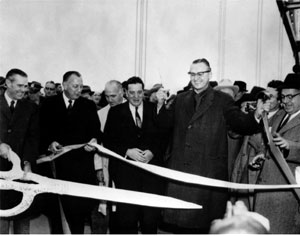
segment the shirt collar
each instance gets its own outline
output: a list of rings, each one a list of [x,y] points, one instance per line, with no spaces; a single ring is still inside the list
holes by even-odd
[[[138,112],[142,121],[143,118],[143,101],[138,107]],[[129,102],[129,107],[133,117],[135,120],[135,117],[136,107],[134,106],[130,103]]]
[[[15,102],[14,106],[16,106],[17,102],[17,100],[11,99],[8,95],[7,91],[5,91],[4,96],[7,102],[8,106],[10,106],[12,100],[16,101]]]
[[[69,105],[69,100],[73,101],[72,102],[72,107],[74,104],[75,100],[70,99],[66,96],[64,92],[62,93],[63,95],[63,97],[66,107],[70,106]]]
[[[289,120],[289,121],[296,117],[299,113],[300,115],[300,110],[291,115],[290,119]]]

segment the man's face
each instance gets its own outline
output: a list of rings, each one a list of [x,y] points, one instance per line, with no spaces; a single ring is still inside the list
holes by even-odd
[[[62,85],[58,85],[56,88],[56,92],[59,93],[61,93],[63,90]]]
[[[15,74],[8,79],[6,80],[7,88],[7,92],[9,97],[14,100],[19,100],[23,98],[27,90],[28,84],[28,78],[20,75]]]
[[[267,87],[266,89],[266,93],[270,98],[270,111],[274,111],[274,110],[278,109],[278,108],[280,104],[280,103],[278,99],[278,93],[277,89],[271,87]]]
[[[68,79],[66,82],[63,82],[63,86],[65,94],[69,99],[75,100],[79,98],[81,96],[81,92],[83,87],[83,83],[82,78],[77,76],[74,74],[72,74]]]
[[[300,90],[296,89],[282,89],[282,93],[281,96],[282,96],[281,100],[284,108],[287,113],[292,114],[300,110]],[[288,98],[289,95],[296,95],[296,96],[291,97],[293,98]],[[297,95],[295,94],[299,94]]]
[[[141,104],[143,100],[144,92],[142,86],[142,84],[138,83],[136,84],[129,84],[128,86],[128,90],[126,92],[127,98],[130,104],[131,104],[136,107],[137,107]]]
[[[48,97],[56,95],[56,93],[55,84],[47,82],[45,85],[44,92],[45,92],[45,96]]]
[[[194,90],[198,93],[204,90],[208,87],[211,76],[210,68],[204,63],[199,63],[195,64],[192,64],[189,71],[191,82],[192,85]]]
[[[100,102],[101,98],[101,93],[99,92],[95,92],[92,96],[92,100],[97,104]]]
[[[107,101],[111,107],[115,106],[121,103],[122,103],[123,99],[123,91],[122,87],[120,90],[116,85],[107,85],[105,88],[105,96]]]

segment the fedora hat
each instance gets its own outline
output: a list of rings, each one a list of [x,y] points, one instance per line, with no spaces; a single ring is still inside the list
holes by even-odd
[[[220,90],[224,88],[227,88],[232,89],[235,95],[238,93],[239,89],[240,88],[236,85],[233,85],[233,82],[231,80],[227,79],[224,79],[220,81],[216,87],[213,88],[216,90]]]
[[[285,89],[299,89],[300,91],[300,74],[297,74],[291,73],[287,75],[283,83],[279,88],[280,90]]]
[[[238,80],[234,82],[234,85],[237,85],[239,88],[239,92],[247,92],[248,91],[247,88],[247,84],[243,81],[238,81]]]

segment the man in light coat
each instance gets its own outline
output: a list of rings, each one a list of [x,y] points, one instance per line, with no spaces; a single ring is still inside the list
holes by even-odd
[[[273,119],[271,132],[273,135],[273,141],[281,150],[293,174],[295,174],[295,168],[300,165],[300,95],[300,76],[297,74],[288,74],[283,85],[279,90],[280,98],[283,106],[283,110],[279,111],[277,116]],[[293,192],[293,190],[277,191],[258,191],[255,196],[254,211],[258,212],[266,217],[270,220],[271,234],[300,234],[300,206],[299,200]],[[289,184],[273,157],[268,148],[267,151],[266,158],[257,183],[260,184]]]

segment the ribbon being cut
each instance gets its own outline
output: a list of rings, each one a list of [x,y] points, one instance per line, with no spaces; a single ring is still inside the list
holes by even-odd
[[[19,214],[27,209],[33,201],[36,195],[45,192],[54,193],[62,195],[69,195],[118,202],[155,207],[183,209],[201,209],[202,206],[192,203],[169,197],[133,191],[123,190],[77,183],[66,181],[53,179],[45,177],[32,173],[26,173],[21,170],[19,157],[11,150],[9,160],[14,164],[10,171],[0,171],[0,189],[5,190],[14,190],[23,192],[23,198],[20,204],[11,209],[5,210],[0,210],[0,217],[7,217]],[[300,188],[300,170],[298,167],[296,175],[297,184],[287,185],[265,185],[243,184],[233,183],[204,177],[173,170],[148,164],[128,160],[121,156],[95,143],[88,143],[93,146],[100,152],[155,174],[166,178],[190,184],[203,185],[214,187],[238,189],[283,189]],[[70,150],[82,147],[84,144],[70,146],[64,147],[62,152],[56,155],[51,155],[51,157],[43,157],[37,160],[37,164],[47,161],[52,161]],[[31,181],[36,183],[14,182],[19,179],[25,181]]]

